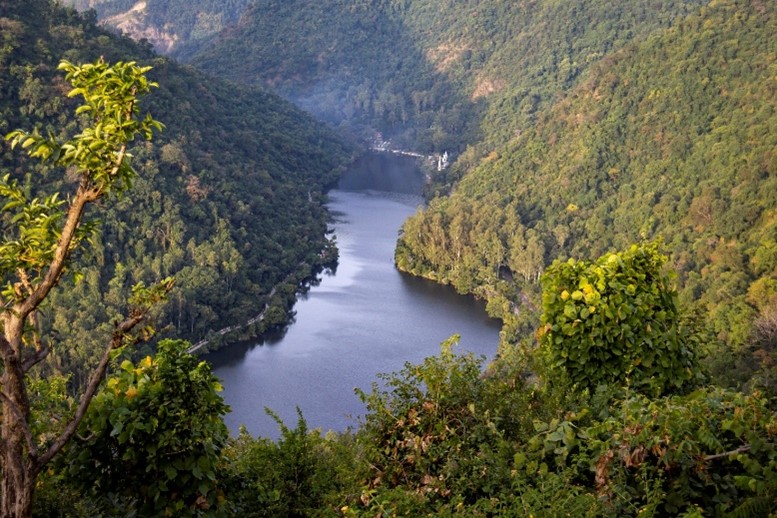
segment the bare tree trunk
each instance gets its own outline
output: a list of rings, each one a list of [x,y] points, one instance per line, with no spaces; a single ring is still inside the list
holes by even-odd
[[[24,374],[16,358],[4,358],[4,370],[0,385],[3,391],[0,399],[2,403],[2,435],[0,439],[0,451],[2,478],[0,489],[0,515],[4,518],[26,518],[32,516],[32,508],[35,474],[32,458],[36,453],[27,450],[31,447],[28,423],[29,406],[23,380]]]
[[[74,414],[54,439],[45,444],[40,437],[33,438],[31,426],[31,408],[25,385],[25,374],[46,358],[50,351],[48,344],[37,336],[35,312],[58,283],[73,249],[78,244],[77,233],[86,206],[102,197],[115,182],[122,183],[131,180],[131,168],[125,163],[127,143],[137,134],[145,134],[149,139],[152,129],[161,129],[161,125],[148,116],[142,121],[136,120],[135,96],[139,87],[144,94],[155,84],[146,82],[144,75],[148,68],[138,68],[132,62],[117,66],[122,85],[103,79],[117,69],[108,67],[101,59],[97,64],[81,67],[64,62],[59,67],[68,71],[67,79],[76,87],[70,94],[81,92],[86,103],[83,108],[105,112],[95,114],[96,128],[93,133],[84,132],[67,142],[67,146],[54,143],[34,132],[15,131],[7,136],[12,148],[19,144],[32,157],[48,157],[57,149],[56,165],[75,166],[82,179],[67,209],[62,227],[47,266],[15,257],[17,283],[13,281],[13,272],[3,271],[3,282],[11,279],[13,291],[8,300],[0,300],[0,439],[0,518],[29,518],[31,513],[37,475],[74,435],[105,374],[112,350],[137,341],[130,333],[143,319],[148,310],[147,305],[164,297],[173,286],[169,280],[159,285],[160,293],[147,293],[149,302],[144,302],[122,322],[114,324],[114,332],[97,367],[92,373]],[[97,165],[81,156],[84,150],[94,149],[95,142],[110,153],[104,163]],[[104,117],[117,124],[118,134],[100,141],[99,129]],[[46,242],[38,247],[50,247],[53,243]]]
[[[35,486],[34,479],[24,461],[24,447],[17,440],[7,445],[2,458],[4,475],[2,481],[0,508],[0,516],[11,518],[27,518],[32,516],[33,491]]]
[[[144,318],[147,311],[138,309],[121,323],[115,323],[112,337],[105,349],[99,363],[92,373],[87,388],[80,398],[78,407],[66,426],[46,448],[38,450],[30,428],[30,405],[24,383],[25,367],[15,354],[6,354],[11,348],[7,340],[0,338],[4,371],[0,379],[0,400],[2,412],[2,428],[0,432],[0,479],[0,518],[27,518],[32,516],[32,507],[36,478],[44,466],[59,452],[75,433],[107,370],[112,351],[124,345],[130,333]],[[165,294],[172,286],[171,282],[166,289]]]

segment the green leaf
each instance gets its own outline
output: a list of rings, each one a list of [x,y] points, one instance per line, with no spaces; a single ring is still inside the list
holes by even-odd
[[[164,470],[166,475],[169,480],[175,480],[177,476],[178,472],[173,466],[168,465],[163,468],[165,469]]]
[[[113,427],[110,433],[110,437],[114,437],[120,434],[124,428],[124,424],[123,421],[117,421]]]

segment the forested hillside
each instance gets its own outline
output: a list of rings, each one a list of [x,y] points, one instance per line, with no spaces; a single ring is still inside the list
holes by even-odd
[[[205,70],[219,70],[242,82],[267,84],[317,115],[340,121],[365,124],[396,138],[395,144],[430,151],[452,150],[459,154],[467,145],[509,139],[556,95],[575,83],[581,71],[606,53],[671,22],[704,2],[631,2],[615,6],[605,2],[458,2],[421,0],[409,2],[375,0],[354,3],[331,0],[323,2],[256,2],[249,8],[238,25],[222,32],[212,43],[193,57],[192,62]]]
[[[517,326],[515,313],[522,313],[520,289],[532,292],[542,270],[554,257],[589,256],[642,239],[663,238],[671,255],[685,301],[698,300],[708,313],[719,337],[731,345],[746,342],[753,317],[774,303],[775,285],[775,150],[777,143],[777,114],[775,110],[775,17],[762,3],[720,1],[641,41],[607,55],[582,76],[578,84],[548,110],[537,115],[536,122],[469,170],[450,197],[433,200],[429,208],[406,223],[397,253],[399,268],[455,285],[461,292],[473,292],[490,299],[492,311]]]
[[[261,325],[282,322],[300,277],[331,258],[321,193],[353,151],[318,123],[267,92],[232,85],[154,55],[148,45],[109,35],[89,20],[46,0],[0,0],[0,132],[36,127],[67,138],[81,130],[67,82],[54,70],[61,57],[76,62],[136,59],[155,68],[148,73],[160,86],[140,101],[167,128],[131,149],[139,175],[130,194],[103,203],[100,235],[78,260],[96,265],[81,277],[66,275],[39,312],[26,303],[36,292],[22,267],[48,257],[52,234],[25,236],[25,229],[47,229],[42,192],[72,192],[80,170],[57,171],[22,159],[41,139],[18,134],[0,148],[3,164],[18,184],[3,182],[3,228],[4,306],[0,453],[26,462],[28,499],[40,516],[761,516],[777,513],[777,194],[777,25],[773,4],[760,0],[598,2],[381,0],[308,2],[257,0],[236,26],[227,27],[193,62],[234,79],[267,85],[364,135],[380,129],[403,145],[461,151],[456,165],[433,181],[438,196],[405,224],[395,253],[398,267],[488,299],[488,310],[505,321],[503,342],[493,362],[455,353],[455,337],[442,344],[441,354],[382,377],[369,392],[356,391],[367,407],[357,430],[323,435],[300,418],[294,429],[279,421],[281,440],[229,436],[221,418],[227,410],[208,365],[186,354],[188,342],[162,340],[155,355],[140,359],[119,330],[130,284],[176,275],[177,283],[156,321],[179,336],[199,337],[215,323],[239,323],[255,315],[271,291],[282,296]],[[95,358],[92,343],[108,341],[92,406],[77,410],[73,394]],[[45,351],[40,336],[55,345],[46,368],[23,375]],[[6,510],[13,469],[3,460],[0,502]],[[13,256],[17,232],[34,245],[32,257]],[[40,215],[32,224],[13,213]],[[115,13],[133,6],[115,2]]]
[[[539,275],[556,256],[593,256],[641,239],[662,238],[667,244],[685,300],[699,302],[721,342],[736,348],[748,342],[753,320],[771,307],[776,285],[773,243],[775,116],[773,15],[767,2],[648,2],[502,2],[374,1],[356,4],[257,1],[246,13],[238,26],[226,30],[192,61],[207,70],[226,70],[237,81],[267,84],[299,103],[322,116],[381,129],[403,146],[435,151],[447,146],[458,153],[453,167],[434,178],[430,190],[439,195],[422,214],[407,222],[396,255],[400,269],[455,285],[458,290],[489,299],[491,313],[506,321],[506,338],[512,341],[535,326]]]
[[[148,48],[107,33],[71,9],[63,9],[43,0],[22,3],[4,0],[0,4],[3,44],[0,54],[0,134],[19,127],[74,133],[79,124],[66,115],[73,109],[56,66],[63,57],[75,62],[92,61],[101,56],[110,61],[134,59],[153,66],[150,77],[161,85],[142,105],[167,126],[153,146],[139,143],[132,149],[136,166],[142,172],[131,195],[111,206],[101,220],[101,231],[86,259],[97,266],[68,288],[55,293],[43,324],[61,333],[63,344],[55,354],[54,363],[64,367],[94,362],[89,345],[101,341],[115,315],[121,313],[128,288],[139,281],[151,282],[171,275],[176,277],[176,286],[157,320],[158,328],[195,341],[229,324],[242,324],[258,314],[274,287],[278,295],[265,321],[243,330],[246,336],[257,333],[264,326],[284,323],[299,280],[333,256],[320,253],[329,247],[322,191],[336,179],[342,166],[351,158],[351,149],[319,123],[276,96],[266,92],[236,87],[153,54]],[[23,161],[4,144],[0,147],[5,168],[35,194],[39,182],[54,182],[48,169]]]
[[[249,8],[238,25],[224,31],[191,62],[209,71],[221,70],[240,82],[266,84],[325,118],[380,129],[399,145],[432,151],[447,148],[456,152],[456,164],[433,179],[430,190],[440,195],[423,214],[407,222],[396,260],[402,270],[429,277],[490,300],[490,310],[507,322],[508,339],[533,328],[539,275],[554,257],[592,255],[642,239],[664,238],[676,267],[684,299],[701,301],[722,341],[732,345],[746,342],[752,320],[769,305],[775,286],[770,215],[775,206],[771,198],[774,164],[773,19],[768,4],[757,2],[627,2],[461,2],[376,0],[354,4],[258,1]]]
[[[466,93],[450,82],[449,77],[429,60],[405,24],[400,5],[385,1],[352,2],[343,0],[329,0],[322,2],[261,0],[252,4],[237,25],[222,32],[213,43],[194,56],[191,63],[206,71],[223,70],[227,77],[243,83],[267,85],[319,117],[338,123],[344,123],[368,137],[373,129],[395,138],[396,145],[427,151],[461,148],[475,136],[473,111],[475,107]]]
[[[110,26],[116,28],[137,40],[144,39],[148,40],[158,52],[178,57],[192,52],[208,42],[217,33],[236,22],[249,3],[249,0],[199,0],[195,2],[184,0],[66,0],[61,3],[81,10],[94,9],[101,21]]]

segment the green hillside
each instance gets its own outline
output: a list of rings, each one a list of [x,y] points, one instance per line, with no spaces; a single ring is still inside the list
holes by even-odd
[[[375,1],[354,3],[255,2],[236,26],[225,30],[191,62],[207,70],[221,71],[240,82],[265,84],[324,118],[381,130],[399,145],[430,151],[451,149],[458,161],[434,178],[429,190],[441,195],[424,214],[408,222],[396,256],[400,268],[447,283],[490,300],[492,313],[508,321],[511,337],[534,326],[532,312],[539,275],[554,257],[597,254],[641,239],[664,238],[678,272],[684,298],[702,301],[723,341],[739,345],[746,340],[751,319],[767,305],[774,287],[770,229],[773,126],[771,119],[774,47],[769,33],[772,21],[765,4],[686,2],[507,2]]]
[[[190,54],[204,45],[216,34],[237,21],[250,2],[246,0],[200,0],[193,2],[186,0],[63,0],[62,4],[84,11],[93,8],[103,24],[119,29],[137,40],[146,39],[155,47],[158,52],[180,57]]]
[[[580,73],[603,55],[672,22],[704,2],[631,2],[614,6],[606,2],[456,2],[423,0],[408,2],[376,0],[355,3],[330,0],[322,2],[254,2],[237,25],[227,29],[192,58],[192,63],[208,71],[219,70],[237,81],[269,85],[303,107],[327,119],[367,125],[397,139],[395,144],[425,150],[451,150],[460,152],[485,140],[473,155],[495,142],[509,140],[560,92],[575,84]]]
[[[493,362],[455,353],[456,336],[443,343],[440,354],[381,377],[368,392],[356,391],[367,409],[357,428],[338,434],[309,429],[301,413],[294,429],[279,421],[280,440],[229,435],[222,418],[227,410],[208,364],[189,356],[184,340],[162,340],[154,356],[122,351],[130,338],[121,325],[130,284],[175,275],[177,283],[156,320],[164,332],[197,340],[215,326],[245,322],[277,292],[262,326],[284,322],[301,279],[332,258],[322,194],[354,151],[322,125],[267,91],[236,86],[153,54],[149,45],[110,35],[88,18],[45,0],[0,0],[0,133],[33,126],[65,138],[81,131],[79,150],[95,142],[105,119],[74,120],[68,82],[56,70],[58,61],[133,60],[155,67],[148,74],[161,85],[139,103],[167,126],[151,143],[138,143],[130,149],[140,175],[125,198],[100,200],[101,233],[76,261],[96,267],[61,279],[59,289],[35,300],[40,282],[38,262],[50,263],[58,225],[42,206],[43,192],[59,191],[84,200],[97,174],[119,181],[124,152],[85,154],[64,172],[21,159],[40,139],[21,136],[16,149],[0,146],[3,167],[19,184],[2,210],[4,279],[0,371],[0,514],[12,516],[434,516],[513,517],[774,516],[777,511],[777,179],[777,28],[772,4],[762,0],[636,1],[614,7],[603,2],[379,0],[310,2],[257,0],[238,25],[225,28],[194,61],[223,77],[273,86],[289,98],[365,135],[379,129],[403,145],[462,151],[454,168],[433,180],[438,196],[405,223],[396,251],[397,267],[487,299],[489,312],[505,320],[504,339]],[[97,356],[95,342],[108,342],[89,409],[74,400]],[[121,98],[130,105],[105,116],[112,129],[136,108],[131,94],[102,91],[91,98]],[[132,84],[108,75],[85,80],[91,84]],[[49,364],[29,372],[47,351],[40,338],[53,345]],[[95,155],[100,165],[83,172]]]
[[[222,70],[227,77],[243,83],[266,85],[323,119],[345,124],[367,136],[371,136],[371,130],[378,130],[395,139],[395,144],[425,151],[459,148],[473,138],[476,119],[472,115],[475,106],[465,93],[451,83],[447,75],[429,61],[403,19],[403,6],[382,0],[359,2],[329,0],[322,2],[261,0],[253,3],[236,26],[223,31],[213,43],[192,58],[191,63],[207,71]]]
[[[134,59],[154,66],[150,77],[161,85],[142,105],[167,126],[153,146],[138,144],[132,151],[141,174],[131,195],[110,207],[103,217],[100,235],[86,261],[99,266],[76,284],[56,293],[44,323],[61,333],[64,344],[55,358],[63,367],[93,361],[89,347],[111,329],[111,319],[121,311],[128,287],[139,281],[151,282],[172,275],[178,282],[158,320],[158,329],[196,341],[228,325],[242,324],[258,314],[274,287],[278,294],[265,322],[242,330],[244,336],[257,334],[265,326],[285,322],[298,282],[326,259],[319,253],[328,246],[322,191],[337,179],[341,167],[351,158],[352,149],[319,123],[271,93],[234,86],[158,56],[126,38],[112,36],[71,10],[59,8],[44,0],[24,3],[1,1],[3,46],[0,55],[0,133],[35,126],[73,133],[79,125],[67,117],[74,104],[65,98],[66,89],[55,65],[64,57],[74,62],[92,61],[101,55],[111,61]],[[34,192],[40,181],[51,182],[57,176],[35,164],[25,162],[4,143],[0,149],[5,170],[9,170]]]
[[[411,2],[384,0],[345,2],[339,0],[278,2],[270,0],[219,3],[158,0],[137,3],[124,0],[76,1],[78,8],[94,7],[103,22],[139,38],[147,38],[162,51],[239,82],[268,86],[319,117],[345,125],[366,137],[375,129],[392,138],[395,146],[428,151],[451,150],[458,155],[469,145],[468,161],[486,153],[487,149],[512,138],[558,95],[576,83],[580,73],[607,53],[667,25],[706,2],[702,0],[648,2],[641,0],[613,6],[606,2],[517,2],[416,0]],[[446,187],[461,174],[461,166],[448,178],[438,178],[438,187]]]
[[[774,302],[776,282],[775,241],[777,114],[775,110],[775,19],[758,3],[720,1],[641,41],[607,55],[582,76],[578,84],[548,110],[538,115],[535,124],[470,169],[449,198],[434,199],[429,208],[406,223],[397,253],[399,268],[455,285],[460,291],[477,293],[491,300],[491,310],[514,324],[522,300],[520,289],[531,293],[540,274],[553,257],[593,256],[638,240],[662,237],[670,251],[685,300],[698,300],[711,315],[717,334],[731,344],[742,344],[747,337],[751,317]]]

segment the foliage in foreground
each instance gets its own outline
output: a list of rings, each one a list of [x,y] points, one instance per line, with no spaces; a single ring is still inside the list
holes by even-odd
[[[190,344],[180,340],[165,340],[160,343],[155,357],[148,356],[135,364],[125,359],[95,399],[81,427],[81,434],[70,448],[66,470],[82,490],[104,505],[123,500],[124,509],[134,509],[142,515],[162,514],[179,516],[211,508],[223,500],[216,487],[216,466],[229,433],[221,418],[229,411],[218,392],[222,389],[207,363],[185,353]]]
[[[544,347],[526,342],[500,348],[497,358],[488,364],[470,354],[455,354],[455,337],[443,343],[440,354],[383,377],[369,392],[358,393],[368,408],[360,428],[354,432],[322,435],[319,430],[310,430],[301,415],[293,430],[278,420],[282,436],[277,442],[249,436],[244,430],[222,449],[216,467],[201,480],[211,486],[205,496],[224,497],[220,506],[191,505],[176,510],[202,515],[267,516],[536,516],[767,516],[777,511],[777,418],[772,397],[757,390],[747,393],[706,385],[676,393],[668,376],[654,375],[649,391],[638,391],[627,382],[631,364],[610,364],[612,375],[599,379],[597,384],[582,384],[554,363]],[[137,403],[144,394],[136,380],[145,376],[146,365],[162,363],[148,358],[135,368],[125,363],[117,382],[109,381],[100,398],[112,403],[97,411],[103,440],[116,442],[131,426],[137,429],[134,446],[127,445],[128,471],[138,478],[126,487],[140,496],[144,469],[157,470],[140,452],[161,440],[146,435],[155,413],[133,413],[134,418],[113,420],[128,405],[127,396],[138,385]],[[42,508],[51,507],[52,487],[59,487],[62,498],[75,494],[72,469],[44,479]],[[106,504],[94,493],[72,499],[73,514],[89,515],[96,506],[105,512]],[[658,257],[655,245],[641,245],[614,256]],[[643,285],[633,293],[619,292],[625,305],[649,300]],[[643,262],[623,260],[619,272],[629,278],[642,272]],[[172,386],[184,386],[183,371],[197,363],[186,359],[171,380]],[[550,269],[545,284],[554,285],[567,278],[568,271]],[[643,328],[630,344],[637,352],[649,346],[643,339],[652,334]],[[168,403],[150,401],[136,408],[164,408]],[[183,498],[170,487],[164,502]],[[93,455],[74,448],[74,454],[86,459]],[[693,336],[680,345],[697,348]],[[115,515],[137,507],[114,507]],[[562,335],[563,340],[577,340],[576,335]],[[154,480],[167,480],[161,470]],[[165,509],[148,507],[150,514]]]
[[[300,412],[296,428],[290,429],[271,410],[266,411],[279,423],[281,438],[276,442],[263,438],[254,439],[243,429],[225,451],[222,461],[223,482],[228,492],[227,508],[229,513],[236,516],[270,518],[280,516],[295,517],[337,516],[343,494],[357,487],[358,475],[365,470],[357,460],[355,438],[349,434],[329,434],[323,438],[319,430],[310,430]]]
[[[759,394],[747,395],[714,387],[704,388],[687,395],[651,398],[614,387],[602,387],[598,393],[564,399],[560,394],[566,388],[520,382],[522,369],[503,365],[515,351],[505,351],[482,376],[478,359],[452,355],[444,349],[441,355],[389,377],[389,390],[375,392],[367,399],[371,410],[360,434],[371,470],[360,498],[349,501],[349,515],[412,515],[445,516],[460,513],[477,516],[633,516],[717,515],[732,513],[764,515],[777,509],[777,450],[777,420],[767,398]],[[421,380],[442,375],[450,381],[439,390],[427,389]],[[496,391],[507,397],[488,398]]]
[[[556,261],[548,268],[542,278],[543,298],[542,324],[538,332],[540,341],[558,375],[566,375],[581,388],[595,389],[598,384],[628,384],[641,391],[657,395],[668,391],[676,392],[694,383],[698,377],[697,346],[700,339],[697,322],[681,314],[677,301],[677,292],[670,277],[663,269],[667,258],[658,251],[658,243],[633,246],[624,252],[606,254],[594,263],[570,259],[566,262]]]
[[[67,95],[82,99],[74,114],[84,114],[84,125],[79,134],[68,137],[51,132],[45,137],[37,130],[14,130],[6,136],[12,150],[18,146],[32,159],[51,164],[62,179],[67,175],[75,186],[66,195],[49,185],[46,196],[34,197],[8,173],[0,183],[0,195],[5,200],[0,213],[2,228],[0,238],[0,326],[0,418],[0,515],[23,518],[31,515],[37,477],[71,439],[89,407],[114,353],[149,336],[152,330],[146,321],[151,307],[163,299],[172,287],[173,279],[167,279],[148,289],[141,282],[133,288],[133,295],[123,301],[129,307],[125,317],[114,319],[110,337],[103,342],[97,365],[81,370],[88,375],[88,384],[76,395],[77,403],[65,415],[52,417],[53,426],[41,429],[33,416],[30,392],[37,380],[45,380],[51,373],[42,368],[44,360],[61,346],[61,338],[40,324],[39,314],[45,311],[63,276],[79,269],[74,259],[92,234],[94,223],[86,212],[90,206],[103,204],[131,186],[136,175],[127,146],[139,135],[148,139],[163,126],[149,115],[141,118],[136,100],[157,85],[145,77],[150,68],[137,66],[135,62],[120,62],[110,65],[101,59],[91,64],[75,65],[63,59],[59,67],[72,87]]]

